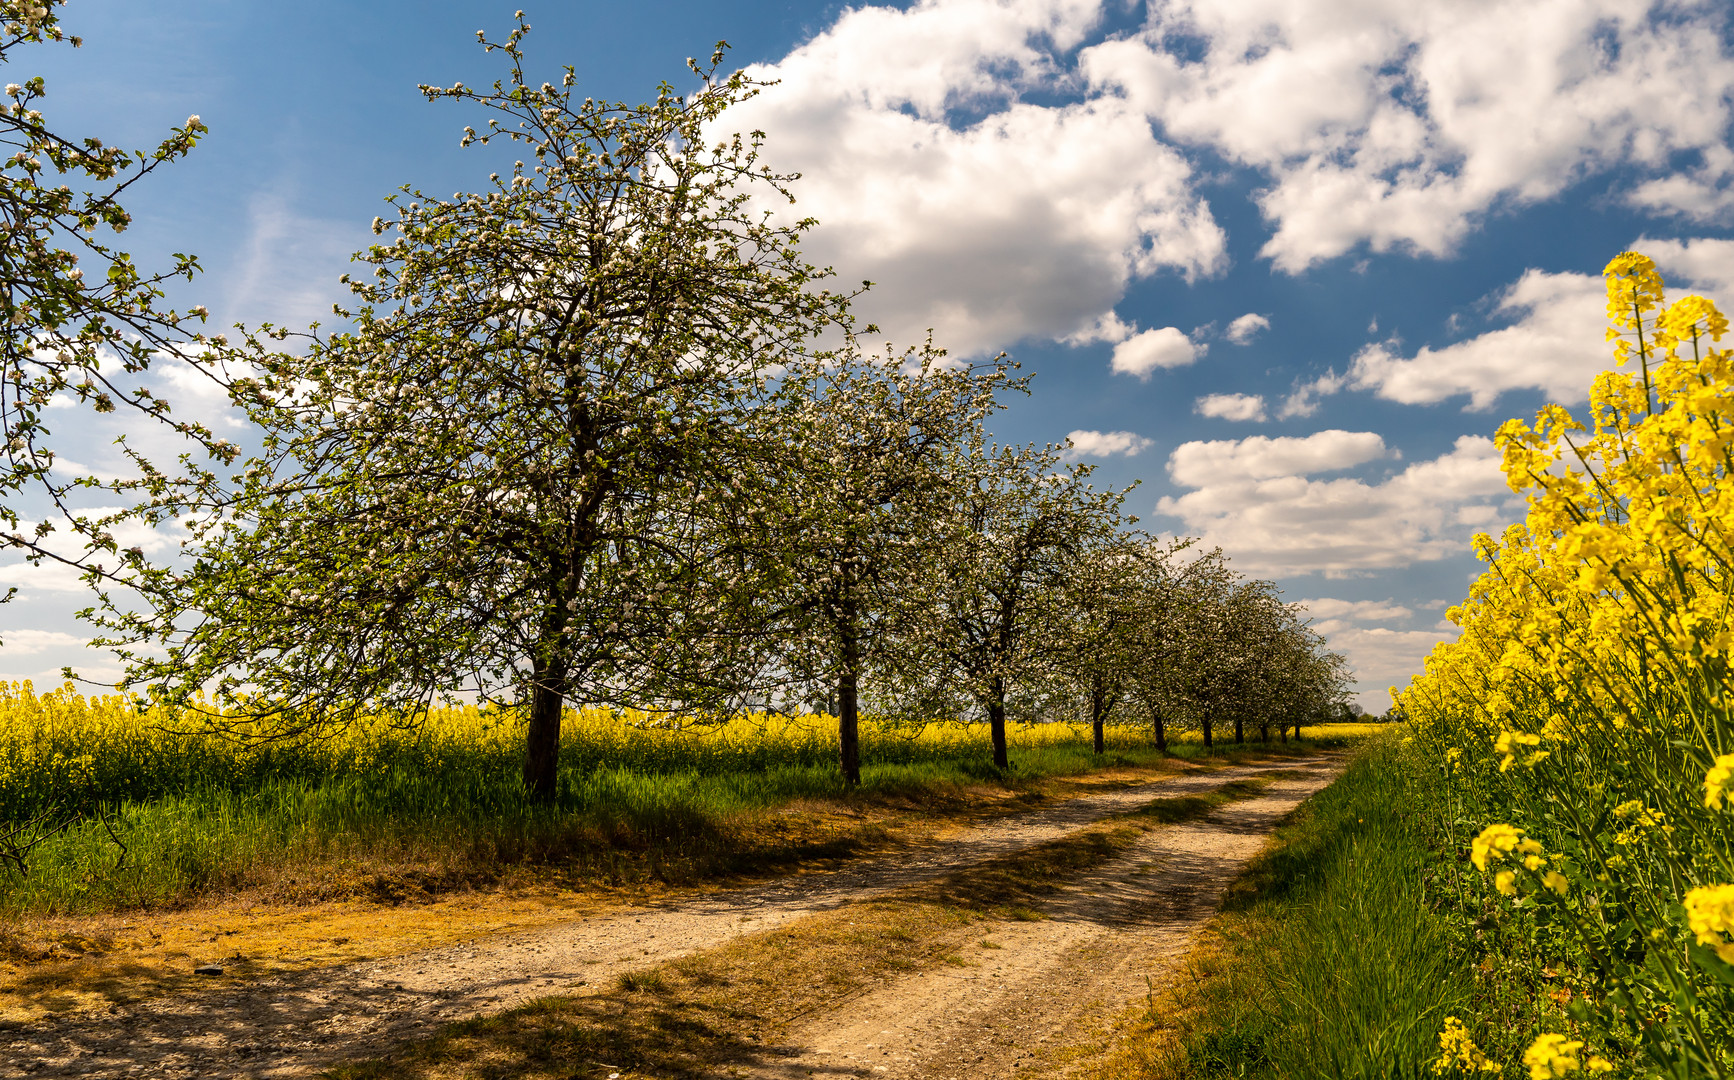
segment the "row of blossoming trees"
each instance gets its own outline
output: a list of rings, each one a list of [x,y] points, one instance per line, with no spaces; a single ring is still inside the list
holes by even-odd
[[[839,716],[842,772],[859,781],[858,716],[985,718],[1002,768],[1009,719],[1088,716],[1096,724],[1140,722],[1161,745],[1171,725],[1269,730],[1312,719],[1340,695],[1341,665],[1267,585],[1234,575],[1220,558],[1131,534],[1118,492],[1096,489],[1063,447],[993,446],[984,423],[1025,382],[1004,359],[956,364],[931,345],[881,349],[798,247],[809,222],[771,216],[792,181],[759,161],[759,137],[729,133],[724,111],[760,88],[744,76],[693,65],[702,87],[636,107],[574,98],[570,68],[559,86],[524,79],[521,19],[509,38],[481,43],[507,57],[511,75],[491,88],[423,87],[426,96],[479,106],[488,123],[462,140],[523,155],[481,192],[437,198],[404,188],[360,263],[336,333],[268,327],[167,341],[182,317],[162,314],[136,368],[169,349],[224,386],[251,422],[258,451],[247,457],[201,428],[178,428],[207,451],[168,471],[135,454],[136,476],[108,485],[137,497],[131,509],[104,520],[69,515],[87,547],[72,557],[40,533],[13,539],[37,558],[72,558],[103,591],[93,615],[128,666],[127,688],[238,733],[303,734],[370,712],[414,717],[444,695],[477,693],[524,711],[527,785],[542,798],[554,794],[562,712],[569,703],[616,703],[699,723],[751,704],[788,708],[824,702]],[[121,516],[186,529],[181,559],[163,566],[111,539]],[[96,341],[55,368],[36,358],[42,400],[100,367]],[[23,413],[14,476],[52,485],[51,458]],[[149,310],[161,293],[143,287],[92,320]],[[50,2],[10,45],[59,34]],[[116,395],[167,421],[165,404],[115,389]],[[199,126],[193,121],[162,153],[181,153]]]
[[[1533,1077],[1552,1077],[1580,1071],[1675,1077],[1734,1076],[1734,692],[1729,663],[1734,640],[1734,352],[1717,346],[1729,324],[1709,301],[1693,295],[1665,305],[1662,281],[1649,259],[1628,252],[1607,266],[1610,330],[1623,371],[1606,371],[1595,383],[1584,422],[1551,405],[1529,426],[1513,420],[1498,433],[1510,485],[1530,497],[1527,521],[1477,544],[1489,567],[1452,617],[1464,629],[1459,641],[1438,648],[1399,701],[1431,755],[1454,823],[1475,822],[1480,834],[1460,837],[1480,876],[1465,883],[1471,902],[1521,946],[1521,960],[1555,981],[1549,999],[1558,1009],[1524,1055]],[[1444,1033],[1439,1071],[1497,1071],[1459,1020]]]

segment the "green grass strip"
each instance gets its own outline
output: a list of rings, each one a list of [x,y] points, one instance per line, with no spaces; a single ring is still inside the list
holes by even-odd
[[[1393,745],[1383,741],[1359,755],[1336,782],[1304,804],[1230,890],[1214,937],[1171,991],[1152,997],[1151,1009],[1127,1041],[1088,1070],[1094,1077],[1208,1077],[1379,1078],[1435,1077],[1430,1065],[1439,1058],[1438,1034],[1447,1015],[1467,1016],[1474,981],[1446,923],[1423,890],[1428,869],[1439,857],[1429,849],[1427,828]]]

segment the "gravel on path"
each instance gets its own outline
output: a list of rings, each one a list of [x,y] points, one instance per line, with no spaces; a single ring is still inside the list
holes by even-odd
[[[1137,949],[1177,950],[1281,813],[1335,776],[1336,758],[1317,758],[1186,773],[985,823],[911,852],[647,907],[627,908],[538,930],[486,938],[386,960],[301,972],[184,997],[155,1000],[28,1025],[0,1025],[0,1077],[286,1077],[304,1075],[342,1060],[377,1055],[453,1020],[495,1013],[542,996],[611,990],[622,973],[696,953],[741,933],[755,932],[930,879],[1061,836],[1154,799],[1196,794],[1272,771],[1311,769],[1318,780],[1276,782],[1268,796],[1218,809],[1205,823],[1159,828],[1130,856],[1083,878],[1057,902],[1065,912],[1046,922],[1008,925],[997,933],[1007,948],[973,979],[954,970],[911,977],[906,995],[853,1002],[847,1013],[883,1008],[928,1017],[920,1035],[899,1036],[924,1068],[973,1052],[986,1064],[1001,1029],[954,1024],[962,1006],[1006,999],[999,1011],[1018,1012],[1008,994],[1047,995],[1042,979],[1085,979],[1094,994],[1122,1003],[1127,985],[1142,993],[1142,973],[1099,976],[1086,955],[1108,934],[1124,934]],[[891,1057],[874,1021],[841,1023],[826,1016],[792,1037],[795,1049],[765,1075],[805,1076],[823,1056],[865,1049]],[[1153,860],[1158,871],[1123,883],[1112,875]],[[1051,1009],[1024,1010],[1029,1023],[1052,1028]],[[861,1075],[881,1075],[880,1062]]]
[[[1333,780],[1337,769],[1321,761],[1307,778],[1274,781],[1261,797],[1220,806],[1203,820],[1154,830],[1126,854],[1080,877],[1044,906],[1048,919],[983,924],[983,935],[999,948],[974,950],[971,968],[944,967],[915,973],[883,985],[790,1031],[750,1075],[768,1080],[804,1080],[815,1075],[959,1080],[1064,1073],[1068,1048],[1092,1039],[1103,1025],[1172,974],[1196,932],[1217,909],[1224,889],[1262,848],[1276,824],[1300,802]]]

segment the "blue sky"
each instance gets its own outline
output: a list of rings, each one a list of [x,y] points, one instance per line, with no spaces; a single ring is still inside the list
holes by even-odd
[[[529,8],[532,78],[574,65],[583,95],[640,101],[725,37],[734,62],[783,81],[741,111],[739,127],[766,129],[771,160],[802,172],[800,210],[822,221],[808,245],[816,259],[878,284],[858,310],[904,342],[928,329],[960,356],[1007,350],[1036,374],[1032,393],[994,421],[1002,441],[1075,441],[1111,483],[1142,481],[1129,503],[1147,527],[1219,543],[1243,571],[1275,579],[1354,664],[1363,705],[1377,710],[1446,629],[1440,619],[1477,570],[1466,541],[1521,514],[1501,482],[1489,438],[1500,422],[1554,400],[1579,404],[1603,358],[1599,269],[1640,239],[1674,285],[1734,302],[1734,42],[1726,3],[1560,0],[1415,5],[1411,0],[1221,0],[1151,4],[1104,0],[948,0],[851,8],[832,3],[562,3]],[[386,194],[405,182],[439,194],[479,188],[494,163],[457,142],[472,114],[419,96],[418,82],[486,84],[501,73],[473,32],[506,33],[516,4],[373,0],[368,3],[73,0],[62,19],[86,46],[17,52],[5,78],[47,77],[46,113],[60,130],[145,146],[196,112],[212,131],[195,153],[137,192],[126,245],[147,268],[175,250],[198,253],[207,272],[177,299],[208,304],[218,321],[305,323],[320,316]],[[45,677],[68,662],[100,679],[112,668],[82,648],[78,594],[52,575],[0,567],[23,595],[0,612],[0,677]],[[91,425],[76,453],[101,466],[112,431]],[[184,385],[185,412],[216,408]]]

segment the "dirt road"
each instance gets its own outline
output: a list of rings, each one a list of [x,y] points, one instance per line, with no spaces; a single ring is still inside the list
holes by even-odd
[[[989,945],[962,964],[897,978],[791,1026],[750,1071],[765,1077],[832,1075],[951,1077],[1010,1076],[1046,1060],[1043,1049],[1076,1040],[1096,1020],[1143,996],[1215,907],[1223,889],[1287,812],[1334,777],[1339,759],[1324,757],[1188,774],[995,821],[911,854],[653,907],[627,909],[523,934],[501,936],[377,962],[300,973],[206,994],[153,1001],[0,1032],[0,1077],[268,1077],[305,1075],[338,1061],[375,1055],[452,1020],[500,1011],[541,996],[612,991],[624,972],[703,951],[742,933],[754,933],[928,880],[1068,834],[1156,799],[1206,792],[1238,779],[1281,772],[1260,797],[1220,807],[1202,821],[1156,828],[1125,854],[1082,875],[1045,905],[1045,920],[1003,922],[982,928]]]

